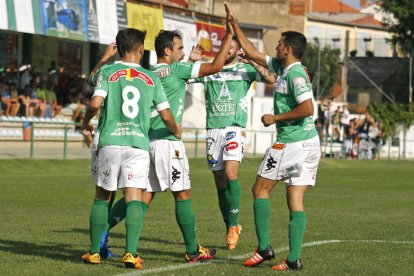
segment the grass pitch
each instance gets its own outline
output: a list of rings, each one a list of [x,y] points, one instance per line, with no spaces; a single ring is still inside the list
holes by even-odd
[[[204,159],[190,160],[193,190],[193,205],[197,218],[197,233],[199,242],[205,246],[218,248],[217,260],[199,265],[186,265],[182,257],[185,250],[179,229],[175,221],[173,198],[169,192],[158,194],[147,213],[138,252],[145,261],[143,271],[127,270],[118,259],[108,259],[98,266],[84,265],[79,258],[89,247],[89,214],[94,192],[89,160],[0,160],[0,275],[104,275],[154,273],[165,275],[272,275],[271,266],[282,260],[287,254],[288,239],[287,235],[288,213],[285,201],[285,187],[279,184],[272,193],[271,234],[271,244],[277,253],[276,261],[266,262],[256,268],[244,268],[241,263],[250,255],[257,244],[253,221],[251,189],[260,159],[244,159],[240,171],[242,190],[240,221],[243,229],[238,247],[232,251],[225,249],[225,228],[220,215],[212,174],[208,170]],[[308,221],[302,258],[305,268],[302,273],[317,275],[354,274],[363,275],[412,275],[414,271],[414,162],[404,161],[355,161],[325,159],[321,161],[316,187],[308,190],[305,203]],[[119,255],[123,254],[125,226],[123,222],[111,232],[109,244],[112,250]]]

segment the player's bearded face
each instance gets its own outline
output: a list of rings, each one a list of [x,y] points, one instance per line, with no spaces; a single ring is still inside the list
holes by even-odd
[[[185,55],[184,50],[183,43],[182,39],[178,38],[179,37],[174,37],[173,44],[173,49],[171,55],[172,61],[175,62],[181,61],[184,57]]]
[[[288,49],[286,45],[285,44],[283,37],[279,40],[277,47],[276,48],[276,58],[275,58],[278,63],[282,63],[286,60],[288,53]]]
[[[229,52],[226,59],[225,64],[228,64],[233,62],[237,57],[239,53],[240,49],[239,45],[234,41],[232,41],[230,47]]]

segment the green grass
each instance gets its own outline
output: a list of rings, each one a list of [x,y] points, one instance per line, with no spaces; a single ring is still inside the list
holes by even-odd
[[[414,259],[414,162],[404,161],[352,161],[323,159],[320,165],[316,187],[307,192],[305,203],[308,219],[305,243],[327,240],[340,240],[344,242],[305,247],[302,254],[305,269],[302,273],[317,275],[354,274],[363,275],[412,275]],[[90,174],[90,160],[0,160],[0,275],[113,275],[136,271],[126,270],[118,260],[108,260],[97,266],[83,265],[79,258],[89,248],[89,214],[95,189]],[[225,250],[225,230],[218,207],[217,198],[212,176],[203,159],[190,160],[193,186],[193,204],[197,219],[198,240],[203,245],[217,248],[218,256],[215,262],[199,266],[192,266],[158,273],[164,275],[192,275],[196,274],[217,275],[252,275],[276,273],[269,268],[277,262],[267,262],[256,268],[251,269],[242,267],[243,258],[237,260],[230,258],[251,253],[257,244],[253,221],[251,189],[260,159],[245,159],[240,170],[242,189],[242,203],[240,220],[243,230],[239,246],[233,251]],[[139,255],[145,259],[145,270],[183,264],[183,254],[185,250],[180,232],[175,220],[173,199],[169,192],[157,195],[148,211],[139,247]],[[285,201],[285,187],[280,185],[272,192],[271,243],[275,250],[288,246],[287,234],[288,213]],[[120,256],[123,252],[125,227],[122,222],[110,235],[110,247]],[[281,261],[288,253],[284,251],[277,254],[277,261]],[[409,243],[393,243],[389,241],[409,241]]]

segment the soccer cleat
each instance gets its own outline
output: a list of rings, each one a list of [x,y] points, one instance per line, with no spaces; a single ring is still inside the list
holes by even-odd
[[[118,258],[119,256],[115,254],[112,253],[107,246],[108,240],[108,230],[104,230],[104,231],[101,237],[100,246],[100,255],[102,259],[110,258],[110,257],[114,258]]]
[[[89,264],[100,264],[101,262],[100,254],[98,253],[90,254],[92,253],[86,252],[81,258],[84,263]]]
[[[271,246],[269,245],[267,248],[261,251],[260,252],[257,248],[255,251],[252,257],[247,260],[244,262],[244,266],[249,267],[253,267],[258,265],[261,263],[266,260],[274,259],[275,258],[275,254]]]
[[[303,265],[300,259],[294,260],[296,261],[291,262],[286,259],[280,264],[272,267],[273,270],[279,270],[277,271],[284,270],[301,270],[303,269]]]
[[[239,239],[239,234],[240,234],[242,229],[240,224],[236,226],[230,226],[228,230],[226,239],[227,247],[230,249],[235,249]]]
[[[126,252],[122,258],[122,260],[126,267],[129,268],[141,269],[143,268],[142,263],[144,261],[141,261],[140,257],[137,256],[133,256],[131,253],[127,252],[127,254]]]
[[[195,263],[199,261],[209,260],[214,258],[216,254],[216,250],[214,249],[210,249],[203,247],[200,245],[198,245],[199,247],[198,251],[194,253],[185,253],[185,260],[190,263]]]

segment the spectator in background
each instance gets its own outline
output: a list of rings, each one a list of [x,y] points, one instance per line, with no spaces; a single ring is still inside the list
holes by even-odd
[[[2,108],[4,111],[4,115],[9,116],[17,116],[18,113],[20,108],[20,104],[18,100],[18,92],[16,88],[16,83],[6,82],[3,87],[0,98],[1,100]]]
[[[320,125],[321,129],[318,131],[321,141],[320,139],[321,143],[323,141],[324,133],[325,116],[325,111],[327,106],[325,102],[325,99],[321,99],[319,104],[318,105],[318,119],[321,126]],[[316,124],[316,121],[315,122]]]
[[[30,84],[30,71],[31,65],[29,64],[24,64],[19,67],[19,89],[25,89],[26,86]]]
[[[58,82],[57,87],[57,91],[56,95],[59,103],[60,105],[65,106],[68,104],[68,95],[69,89],[68,84],[69,78],[63,66],[62,65],[59,69]]]
[[[340,143],[340,113],[341,111],[339,105],[331,117],[332,123],[332,133],[334,141]]]
[[[40,105],[40,100],[38,99],[37,98],[36,94],[33,94],[34,91],[31,85],[26,85],[25,89],[23,89],[21,94],[18,99],[22,104],[25,108],[24,112],[24,116],[29,117],[33,117],[39,109]]]
[[[48,82],[51,82],[55,84],[56,87],[58,83],[58,71],[56,67],[56,63],[53,59],[53,61],[51,61],[50,66],[48,70]]]
[[[59,114],[59,113],[62,109],[62,106],[58,104],[57,98],[55,92],[55,86],[53,83],[49,83],[46,90],[46,102],[48,107],[46,108],[50,109],[50,113],[51,117],[54,117]]]
[[[328,100],[326,104],[326,107],[324,111],[324,118],[325,116],[324,127],[325,137],[329,137],[330,135],[329,129],[330,125],[331,118],[333,114],[332,106],[331,101]]]

